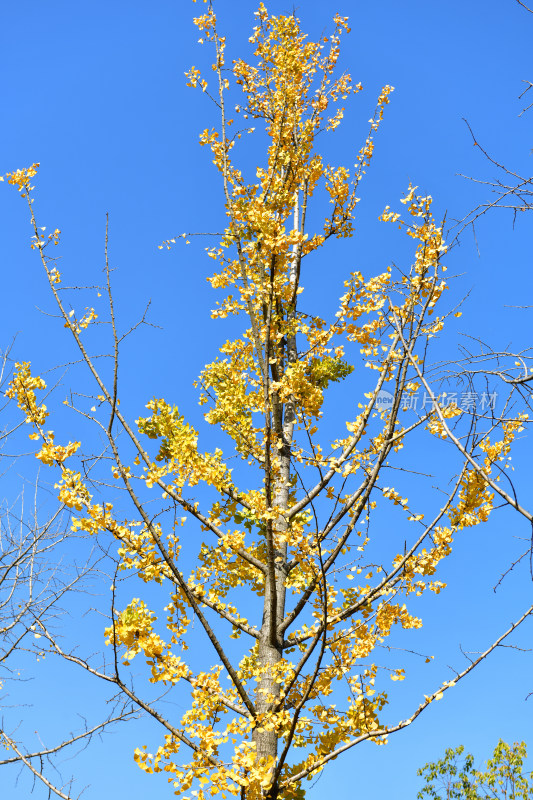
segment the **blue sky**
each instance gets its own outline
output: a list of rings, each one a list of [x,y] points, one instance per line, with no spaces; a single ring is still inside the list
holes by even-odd
[[[105,213],[110,216],[110,248],[118,312],[125,328],[135,321],[151,298],[151,320],[162,327],[144,329],[124,352],[123,390],[129,410],[136,415],[151,396],[165,396],[198,425],[202,417],[191,384],[224,335],[208,318],[214,295],[205,280],[210,268],[200,240],[160,252],[158,243],[180,232],[219,230],[223,219],[222,191],[208,154],[198,146],[198,133],[218,121],[205,96],[185,87],[184,70],[209,63],[191,20],[204,6],[183,0],[84,2],[19,0],[0,7],[2,108],[0,174],[40,161],[35,205],[40,225],[62,229],[61,266],[74,285],[94,284],[103,264]],[[436,215],[458,220],[486,196],[484,187],[461,178],[458,173],[486,180],[497,174],[473,145],[463,118],[467,118],[483,147],[523,176],[532,173],[533,110],[520,118],[522,79],[533,79],[531,52],[533,17],[512,0],[450,0],[445,4],[412,0],[371,3],[341,0],[334,6],[302,0],[296,10],[311,38],[329,29],[334,11],[350,17],[352,32],[344,41],[342,64],[365,89],[351,100],[345,122],[327,151],[340,163],[354,163],[382,84],[396,87],[376,144],[376,155],[360,192],[362,199],[356,237],[334,248],[338,276],[354,268],[376,271],[407,256],[401,237],[386,233],[376,219],[386,205],[396,207],[410,180],[435,198]],[[385,747],[362,746],[332,764],[308,795],[315,800],[349,789],[349,796],[413,798],[417,789],[416,768],[460,742],[482,759],[490,754],[499,736],[509,741],[531,737],[532,655],[503,648],[443,701]],[[407,680],[397,711],[402,718],[446,673],[446,664],[463,665],[458,643],[468,650],[481,649],[531,602],[531,581],[524,570],[494,595],[492,588],[516,551],[515,537],[528,537],[526,523],[504,512],[486,528],[468,531],[445,570],[449,588],[425,606],[426,626],[411,647],[442,656],[442,661]],[[500,349],[530,345],[531,312],[510,307],[529,302],[532,286],[530,234],[527,215],[513,228],[511,215],[499,210],[477,225],[478,254],[472,234],[467,231],[447,259],[450,273],[458,275],[448,302],[468,296],[450,335],[448,357],[453,359],[456,345],[472,334]],[[17,335],[14,356],[32,361],[39,373],[72,360],[61,325],[47,314],[53,311],[35,255],[28,248],[30,233],[26,210],[11,186],[0,185],[0,218],[2,222],[3,304],[0,347]],[[79,774],[79,787],[91,784],[84,798],[171,796],[164,782],[141,774],[130,757],[134,747],[155,738],[149,728],[123,726],[63,769]],[[72,728],[80,700],[98,703],[98,689],[63,666],[44,665],[39,679],[25,686],[24,701],[35,705],[20,712],[32,730],[49,726],[47,743],[60,733],[62,716]],[[221,29],[228,34],[230,56],[247,52],[255,2],[216,0]],[[30,782],[5,770],[0,773],[0,787],[11,800],[27,798]],[[515,455],[517,484],[527,490],[532,474],[525,441]],[[338,294],[330,266],[325,262],[321,289],[311,297],[331,303]],[[6,493],[15,492],[25,468],[17,466],[5,480]],[[277,1],[265,4],[272,13],[292,12],[292,4]],[[514,640],[524,648],[531,643],[531,624]],[[91,620],[88,635],[98,641],[97,620]],[[49,374],[70,387],[70,378],[57,371]]]

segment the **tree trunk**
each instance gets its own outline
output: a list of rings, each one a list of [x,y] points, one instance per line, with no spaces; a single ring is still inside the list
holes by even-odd
[[[255,702],[258,715],[267,720],[272,709],[280,700],[280,685],[275,679],[275,672],[271,669],[276,666],[283,657],[282,643],[275,634],[275,642],[272,636],[272,623],[275,631],[283,619],[285,611],[285,589],[287,554],[287,546],[284,541],[274,548],[275,568],[276,620],[271,620],[271,600],[268,582],[265,592],[263,617],[258,658],[262,676],[256,692]],[[278,733],[274,730],[265,730],[258,725],[253,734],[253,740],[256,744],[256,759],[270,759],[274,768],[278,749]],[[275,487],[274,506],[285,510],[288,506],[288,489],[287,485],[290,475],[290,447],[286,443],[280,452],[281,464],[280,475]],[[274,523],[274,536],[284,533],[287,527],[285,516],[279,516]],[[253,799],[262,796],[271,800],[277,800],[277,786],[272,786],[266,793],[252,792]]]
[[[273,527],[274,546],[273,550],[275,581],[276,609],[275,620],[271,619],[272,610],[270,581],[266,580],[263,617],[259,645],[258,659],[262,677],[257,689],[255,701],[257,713],[267,720],[269,714],[280,700],[280,683],[276,681],[273,669],[283,657],[283,646],[277,635],[277,629],[283,620],[285,612],[287,554],[288,550],[285,535],[288,525],[283,513],[274,520]],[[278,449],[279,473],[274,485],[273,506],[284,512],[289,508],[289,487],[291,475],[291,449],[296,416],[294,398],[289,398],[285,404],[280,403],[278,397],[273,397],[273,430],[282,447]],[[275,769],[278,750],[278,731],[264,730],[259,724],[253,734],[257,760],[268,758]],[[296,244],[293,249],[289,275],[294,294],[293,306],[288,311],[288,321],[293,322],[295,317],[295,305],[301,253]],[[263,798],[267,800],[278,800],[278,787],[276,782],[266,791],[256,786],[250,793],[250,798]],[[287,364],[294,364],[297,360],[296,336],[292,335],[286,337],[286,350]],[[300,226],[299,193],[297,189],[295,196],[294,229],[299,232]]]

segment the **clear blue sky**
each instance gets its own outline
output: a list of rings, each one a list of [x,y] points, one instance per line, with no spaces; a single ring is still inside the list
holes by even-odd
[[[19,0],[2,4],[0,174],[40,161],[35,205],[40,225],[62,229],[61,266],[74,285],[93,284],[102,266],[106,211],[110,216],[110,248],[119,313],[126,324],[136,320],[148,299],[152,299],[151,317],[163,330],[147,329],[125,353],[123,390],[135,415],[152,396],[164,396],[197,422],[201,417],[191,384],[222,335],[208,320],[213,297],[205,278],[210,268],[200,242],[160,251],[159,242],[183,231],[221,229],[222,192],[207,152],[198,146],[198,132],[218,122],[205,96],[185,87],[184,70],[207,61],[191,19],[204,7],[184,0],[83,2]],[[462,118],[466,116],[484,147],[523,176],[532,173],[533,109],[520,119],[522,79],[533,79],[533,17],[512,0],[380,1],[339,0],[334,6],[313,0],[301,0],[296,12],[312,38],[329,29],[334,11],[350,17],[352,32],[345,40],[341,63],[365,89],[353,100],[345,123],[334,139],[334,153],[338,163],[353,163],[382,84],[396,86],[377,140],[375,159],[364,183],[357,236],[335,252],[345,269],[381,270],[394,260],[401,241],[385,235],[376,218],[386,205],[395,206],[410,180],[435,198],[437,214],[459,219],[485,197],[483,187],[458,177],[458,172],[487,180],[495,174],[474,146]],[[385,747],[362,746],[332,764],[308,795],[314,800],[331,796],[412,799],[418,787],[416,768],[460,742],[482,759],[489,755],[500,736],[509,741],[527,738],[532,746],[533,672],[533,655],[504,649]],[[458,648],[481,649],[531,602],[532,584],[524,570],[495,596],[491,589],[518,549],[514,537],[528,537],[527,525],[508,513],[467,533],[456,549],[453,563],[445,567],[449,588],[425,608],[426,628],[411,641],[414,649],[443,656],[440,663],[406,681],[397,706],[399,717],[405,717],[422,696],[448,675],[446,663],[459,668],[465,663]],[[480,221],[477,231],[480,256],[468,231],[448,258],[449,272],[459,275],[449,302],[470,293],[453,335],[475,334],[500,349],[531,344],[531,312],[508,307],[530,302],[532,286],[530,219],[525,216],[513,230],[511,217],[501,210]],[[14,356],[32,361],[39,373],[72,359],[60,324],[42,313],[53,311],[35,255],[28,248],[30,233],[25,207],[11,187],[0,184],[3,278],[0,347],[17,335]],[[84,797],[102,800],[172,796],[164,781],[143,775],[132,763],[132,748],[158,738],[150,727],[122,727],[63,768],[79,775],[78,789],[91,784]],[[75,710],[88,715],[100,691],[71,670],[46,664],[41,679],[24,686],[26,728],[48,730],[46,744],[52,744],[63,717],[70,729],[77,725]],[[221,29],[229,35],[229,56],[245,52],[256,3],[243,0],[216,0]],[[0,770],[0,794],[8,800],[26,800],[31,786],[26,776]],[[518,483],[526,492],[533,476],[525,444],[516,455]],[[273,13],[292,12],[292,3],[265,3]],[[531,624],[514,641],[526,648],[531,645]],[[78,637],[101,635],[93,618]],[[5,480],[6,493],[15,490],[20,469]],[[14,723],[18,712],[6,708],[5,718]]]

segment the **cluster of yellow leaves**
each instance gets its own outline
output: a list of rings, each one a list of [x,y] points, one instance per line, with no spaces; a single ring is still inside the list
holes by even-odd
[[[469,468],[464,471],[459,494],[459,502],[455,509],[451,509],[449,516],[451,524],[456,528],[468,527],[476,525],[487,520],[492,509],[494,494],[484,476],[477,469]],[[502,425],[504,433],[503,439],[492,444],[487,436],[479,445],[480,449],[486,454],[482,464],[483,471],[486,476],[491,476],[492,468],[495,463],[504,461],[508,457],[514,437],[523,430],[524,421],[528,418],[527,414],[519,414],[517,418],[505,421]],[[494,479],[499,482],[499,475]]]
[[[444,440],[448,437],[448,433],[444,424],[434,410],[426,427],[433,434]],[[441,414],[446,419],[451,419],[462,414],[461,410],[456,403],[449,403],[448,405],[441,408]]]
[[[384,497],[392,500],[394,505],[400,505],[403,507],[407,508],[407,498],[402,498],[398,492],[394,488],[390,487],[385,487],[382,492]]]
[[[69,443],[67,446],[53,445],[53,436],[52,432],[49,432],[47,437],[49,441],[45,441],[36,456],[44,465],[52,465],[56,463],[62,464],[66,459],[75,454],[80,446],[79,442]]]
[[[427,587],[437,595],[446,585],[439,581],[432,581],[428,584],[422,580],[415,580],[415,575],[426,576],[433,576],[440,561],[451,553],[451,544],[453,540],[452,530],[444,527],[436,527],[432,534],[433,546],[428,549],[424,547],[405,561],[403,554],[397,555],[393,561],[394,567],[404,562],[402,569],[402,576],[406,594],[415,593],[419,597]]]
[[[27,423],[32,423],[36,429],[29,437],[34,440],[41,439],[43,443],[40,451],[35,456],[47,465],[61,464],[78,450],[80,442],[70,442],[65,446],[54,444],[54,431],[44,431],[43,426],[49,414],[44,404],[38,405],[36,397],[35,390],[42,390],[46,389],[46,384],[42,378],[32,376],[29,362],[15,363],[15,374],[5,395],[9,398],[16,398],[18,406],[25,415]]]
[[[158,658],[163,652],[165,645],[158,635],[153,632],[153,624],[156,616],[146,607],[145,603],[135,597],[128,606],[114,622],[113,626],[109,627],[105,630],[106,644],[114,643],[123,644],[128,648],[123,656],[126,664],[140,652],[142,652],[149,658]]]
[[[44,249],[49,243],[53,243],[56,247],[59,244],[61,231],[56,228],[54,232],[45,236],[44,232],[47,227],[42,227],[36,230],[35,234],[32,237],[30,247],[33,250],[37,248]],[[56,268],[54,268],[49,271],[49,276],[52,283],[59,283],[59,274]]]
[[[253,423],[253,415],[262,411],[263,405],[263,395],[255,370],[252,345],[242,339],[224,343],[220,351],[226,358],[217,360],[206,366],[199,379],[199,383],[203,391],[199,402],[203,405],[211,401],[211,407],[205,415],[206,421],[213,425],[218,425],[230,436],[243,459],[260,459],[263,455],[259,436],[263,428]]]
[[[173,476],[173,485],[180,489],[187,483],[192,487],[201,481],[218,488],[228,482],[228,470],[221,460],[222,454],[220,450],[216,450],[214,454],[199,454],[197,446],[198,434],[190,424],[186,423],[176,407],[172,407],[162,399],[155,399],[147,404],[147,408],[152,412],[152,417],[140,418],[137,422],[139,431],[152,439],[162,439],[156,459],[156,463],[151,465],[146,471],[145,480],[149,487],[169,473]],[[157,463],[165,463],[158,467]]]
[[[26,197],[34,188],[31,184],[31,180],[37,173],[40,164],[37,162],[26,168],[17,170],[11,173],[7,173],[5,177],[7,178],[9,184],[16,186],[22,197]],[[0,180],[4,181],[4,177],[0,177]]]
[[[86,329],[92,322],[98,318],[98,315],[93,308],[86,308],[85,313],[81,319],[76,319],[74,310],[69,311],[69,319],[64,323],[64,327],[70,329],[77,334],[80,334],[82,330]],[[56,269],[52,269],[49,273],[50,282],[55,284],[60,282],[60,276]]]
[[[16,398],[18,406],[22,411],[26,418],[26,422],[31,422],[38,427],[42,427],[46,419],[49,415],[45,404],[37,405],[35,390],[42,390],[46,388],[46,384],[42,378],[32,376],[29,362],[15,363],[15,373],[13,378],[6,393],[7,398]]]
[[[93,308],[86,308],[86,312],[82,318],[79,322],[78,327],[78,334],[82,329],[86,329],[90,323],[98,318],[97,314]]]

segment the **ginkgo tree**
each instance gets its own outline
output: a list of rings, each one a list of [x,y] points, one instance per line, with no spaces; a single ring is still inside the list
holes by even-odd
[[[215,56],[209,82],[195,66],[187,72],[188,84],[210,96],[220,113],[220,125],[202,131],[200,141],[211,153],[222,184],[226,224],[218,245],[207,250],[216,267],[210,285],[223,294],[212,317],[234,316],[243,327],[201,371],[197,384],[207,423],[224,433],[227,449],[199,447],[210,428],[200,434],[169,399],[147,397],[147,415],[133,422],[121,409],[118,365],[122,337],[117,325],[106,255],[106,282],[114,368],[109,378],[92,354],[91,329],[105,318],[91,306],[80,314],[71,309],[54,254],[61,232],[45,233],[37,221],[33,193],[38,164],[6,175],[27,203],[33,227],[32,247],[40,259],[67,335],[71,336],[94,384],[94,392],[70,393],[65,405],[93,421],[106,441],[106,457],[98,462],[128,496],[114,506],[84,466],[84,446],[73,433],[71,442],[59,443],[48,426],[55,415],[40,400],[45,385],[26,362],[19,364],[9,390],[31,426],[39,460],[56,472],[58,501],[73,512],[73,530],[116,539],[120,569],[139,577],[138,594],[118,610],[118,577],[112,588],[112,612],[104,636],[115,657],[102,668],[66,648],[44,623],[38,629],[50,652],[117,688],[134,706],[152,716],[162,728],[159,748],[150,754],[140,741],[134,759],[144,772],[164,772],[177,796],[303,798],[305,783],[341,753],[368,739],[379,744],[412,722],[484,659],[533,609],[529,608],[453,680],[437,687],[404,720],[387,721],[388,692],[406,675],[404,665],[383,666],[376,654],[394,631],[420,628],[422,621],[409,607],[424,591],[439,593],[445,584],[436,578],[439,563],[451,553],[453,540],[464,528],[487,522],[497,497],[531,521],[532,517],[499,478],[528,416],[507,406],[499,416],[448,404],[428,380],[428,344],[442,332],[450,312],[443,304],[447,287],[443,230],[432,214],[432,199],[409,186],[397,211],[385,206],[380,223],[395,225],[413,244],[412,266],[400,272],[388,267],[378,274],[347,273],[337,310],[331,320],[301,302],[307,267],[334,239],[351,239],[361,185],[393,87],[384,86],[352,169],[326,163],[317,149],[317,136],[334,131],[343,119],[343,101],[363,88],[336,70],[342,36],[349,31],[347,18],[336,15],[332,34],[309,42],[296,16],[271,16],[261,3],[251,38],[255,58],[228,63],[212,3],[194,22]],[[444,448],[456,458],[456,466],[441,485],[449,487],[444,502],[416,489],[411,501],[389,477],[421,449],[438,453]],[[174,692],[187,685],[190,705],[179,719],[135,688],[130,665],[145,660],[151,683]],[[244,132],[268,142],[252,181],[239,166],[236,156]],[[326,419],[326,395],[332,383],[349,387],[354,414],[345,422]],[[208,669],[187,646],[200,629],[213,658]],[[432,400],[422,414],[413,414],[410,399],[420,389]],[[63,798],[71,795],[46,778],[47,787]],[[158,607],[142,598],[148,584]],[[189,553],[198,541],[196,559],[189,570]]]

